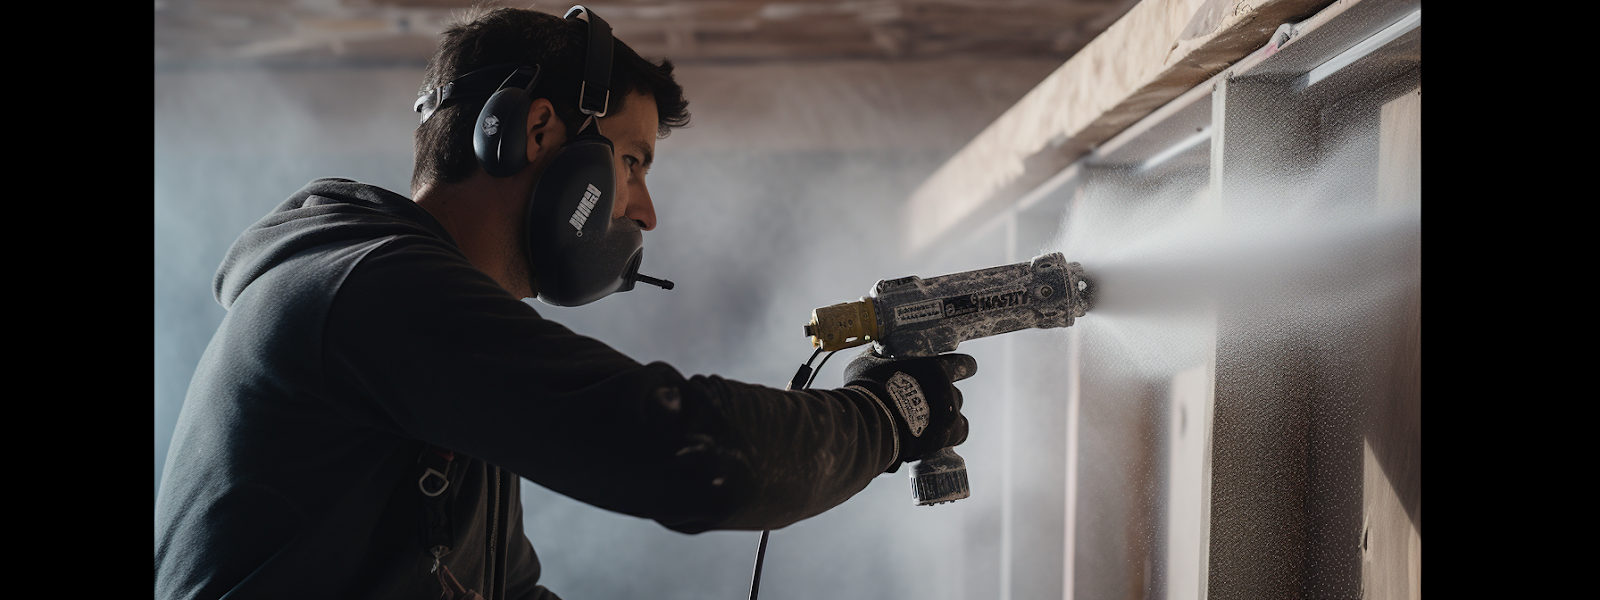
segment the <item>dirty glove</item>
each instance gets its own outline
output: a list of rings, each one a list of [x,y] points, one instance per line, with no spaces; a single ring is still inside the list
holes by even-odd
[[[880,403],[895,422],[897,457],[886,472],[895,472],[901,463],[917,460],[940,449],[963,443],[968,435],[968,421],[959,413],[963,400],[960,392],[952,383],[976,374],[977,366],[974,357],[962,354],[945,354],[933,357],[890,359],[879,356],[870,348],[846,366],[844,377],[848,388],[853,386],[867,391]]]

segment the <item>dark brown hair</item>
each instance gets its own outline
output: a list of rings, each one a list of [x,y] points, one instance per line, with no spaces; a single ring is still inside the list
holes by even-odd
[[[479,68],[506,63],[537,64],[541,69],[540,81],[533,95],[549,99],[568,132],[575,132],[585,118],[576,105],[584,58],[585,25],[548,14],[522,9],[500,8],[469,12],[442,31],[438,49],[428,63],[420,92],[426,92]],[[414,131],[413,191],[425,182],[459,182],[479,168],[473,151],[472,134],[478,116],[487,100],[487,96],[448,103]],[[614,40],[609,115],[620,114],[627,94],[638,92],[653,97],[658,111],[658,136],[665,137],[672,129],[688,125],[689,115],[682,87],[673,79],[673,65],[666,59],[657,64],[645,60],[620,40]]]

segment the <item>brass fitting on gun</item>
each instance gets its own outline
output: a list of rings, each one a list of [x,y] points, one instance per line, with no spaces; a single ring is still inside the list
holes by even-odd
[[[810,336],[814,348],[819,348],[825,351],[833,351],[862,345],[873,342],[878,336],[878,329],[874,304],[870,299],[864,298],[858,301],[842,303],[815,309],[810,322],[805,327],[805,334]]]

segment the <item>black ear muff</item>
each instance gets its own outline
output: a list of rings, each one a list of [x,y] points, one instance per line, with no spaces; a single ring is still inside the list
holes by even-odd
[[[528,165],[526,129],[528,111],[532,101],[531,91],[538,81],[539,66],[521,66],[506,79],[485,104],[478,118],[473,139],[474,152],[480,164],[488,174],[497,177],[511,177]]]
[[[579,135],[564,147],[535,187],[529,209],[527,226],[530,260],[538,282],[538,298],[545,303],[558,306],[577,306],[590,303],[613,293],[633,289],[642,255],[642,235],[636,223],[629,218],[612,218],[616,192],[612,142],[600,135]]]

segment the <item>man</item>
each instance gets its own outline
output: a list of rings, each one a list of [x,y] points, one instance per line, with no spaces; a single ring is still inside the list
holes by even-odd
[[[612,218],[648,231],[657,221],[645,179],[659,134],[687,123],[686,102],[667,62],[655,66],[616,41],[606,106],[587,115],[579,99],[591,22],[500,8],[446,29],[425,77],[428,92],[486,68],[539,66],[522,126],[526,163],[501,178],[487,173],[472,141],[487,94],[426,103],[426,121],[417,129],[412,199],[348,180],[315,180],[240,236],[215,278],[217,299],[229,310],[195,373],[171,446],[156,506],[155,585],[157,598],[555,598],[538,583],[539,563],[522,527],[518,477],[602,508],[653,519],[678,532],[780,528],[839,505],[884,471],[965,439],[967,428],[953,382],[975,373],[976,363],[961,354],[896,362],[865,355],[847,368],[847,387],[837,390],[784,391],[708,376],[685,377],[664,363],[643,364],[546,319],[519,299],[540,294],[539,259],[528,240],[529,197],[578,136],[597,130],[612,141],[616,184]]]

